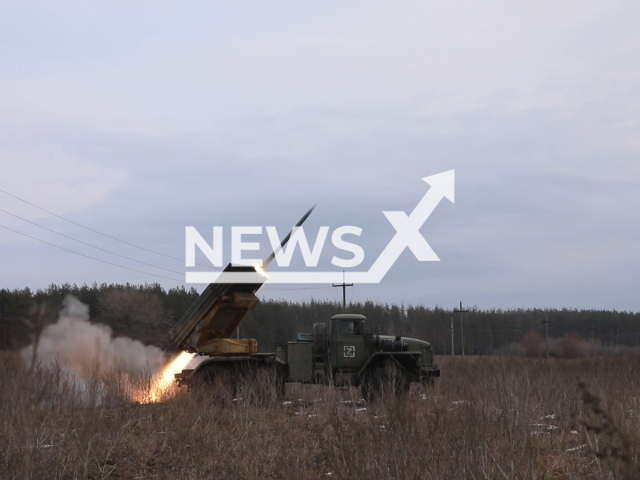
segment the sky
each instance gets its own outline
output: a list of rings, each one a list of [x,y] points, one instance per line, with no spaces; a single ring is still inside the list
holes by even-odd
[[[412,211],[429,188],[421,178],[455,169],[455,204],[443,199],[420,230],[441,261],[420,263],[407,248],[380,284],[349,287],[348,299],[452,307],[461,302],[481,308],[562,307],[640,311],[640,225],[640,32],[636,27],[640,3],[631,1],[345,2],[171,2],[167,1],[37,2],[0,2],[0,223],[0,251],[0,288],[39,288],[55,283],[158,282],[167,288],[184,285],[185,227],[194,226],[210,241],[213,226],[223,226],[227,246],[232,226],[275,226],[284,233],[314,204],[318,205],[304,227],[312,239],[320,227],[358,226],[365,259],[355,270],[367,270],[396,232],[382,211]],[[264,298],[339,300],[341,291],[328,285],[273,285],[260,290]],[[337,269],[329,263],[336,248],[325,246],[318,269]],[[264,257],[270,247],[266,233],[259,237]],[[291,266],[302,266],[298,250]],[[68,222],[33,205],[77,223]]]

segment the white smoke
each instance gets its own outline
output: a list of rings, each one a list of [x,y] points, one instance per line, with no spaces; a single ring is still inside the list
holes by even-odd
[[[129,373],[157,373],[167,361],[162,350],[154,346],[147,346],[136,340],[126,337],[114,337],[111,329],[105,325],[89,322],[89,307],[69,294],[64,300],[57,322],[44,328],[40,337],[36,353],[37,360],[44,365],[58,363],[77,377],[84,380],[117,369],[123,370]],[[26,362],[30,361],[33,351],[33,345],[23,349],[20,354]]]

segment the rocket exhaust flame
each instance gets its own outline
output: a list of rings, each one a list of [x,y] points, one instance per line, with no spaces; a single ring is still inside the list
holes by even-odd
[[[143,404],[159,402],[168,397],[172,392],[171,388],[175,383],[174,375],[182,371],[189,363],[192,359],[193,355],[187,352],[182,352],[166,365],[163,369],[161,373],[153,378],[151,385],[148,391],[138,392],[133,395],[133,400]]]

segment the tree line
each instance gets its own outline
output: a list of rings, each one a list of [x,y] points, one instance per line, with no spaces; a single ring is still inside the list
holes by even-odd
[[[463,341],[466,354],[476,355],[513,352],[514,345],[520,345],[524,352],[539,351],[547,333],[551,339],[565,339],[553,345],[569,345],[569,340],[587,342],[603,347],[636,347],[640,345],[640,314],[634,312],[574,309],[486,309],[470,308],[468,313],[457,313],[450,309],[435,306],[391,304],[366,301],[347,304],[347,312],[364,314],[368,320],[369,330],[375,333],[408,336],[428,340],[438,355],[452,354],[452,322],[455,354],[461,354]],[[169,350],[168,332],[199,294],[194,288],[179,287],[167,289],[156,283],[140,285],[95,283],[91,285],[52,285],[45,289],[0,289],[0,350],[14,350],[29,344],[34,324],[34,307],[46,313],[46,322],[55,322],[62,300],[70,293],[89,306],[91,321],[108,325],[116,336],[125,336]],[[248,315],[240,328],[240,337],[257,339],[261,351],[271,351],[278,345],[295,339],[297,332],[310,332],[314,323],[327,322],[333,314],[342,313],[342,305],[334,301],[312,299],[306,301],[264,300]]]

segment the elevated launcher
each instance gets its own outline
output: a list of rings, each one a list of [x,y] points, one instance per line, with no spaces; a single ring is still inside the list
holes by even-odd
[[[260,302],[256,294],[268,278],[253,266],[236,266],[229,264],[221,274],[219,283],[210,283],[171,330],[170,335],[173,346],[178,349],[203,355],[232,355],[257,353],[258,348],[256,339],[231,338],[249,311]],[[255,283],[223,283],[225,272],[244,272],[255,275]],[[280,245],[263,263],[265,269],[280,250],[286,245],[295,229],[301,226],[316,206],[313,206],[302,218],[293,229],[282,241]]]

